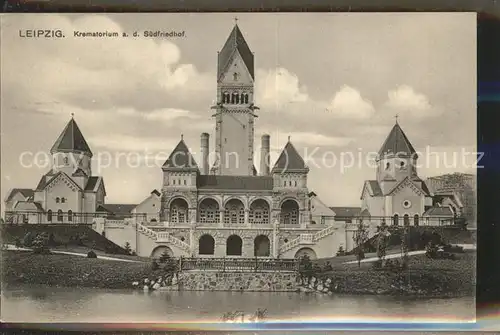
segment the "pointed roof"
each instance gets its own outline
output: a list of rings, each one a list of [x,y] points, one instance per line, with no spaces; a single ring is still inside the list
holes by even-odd
[[[8,193],[6,198],[5,201],[7,202],[11,200],[17,193],[21,193],[22,196],[26,199],[33,198],[34,194],[34,190],[33,189],[21,188],[14,188]]]
[[[218,56],[218,79],[225,70],[234,52],[238,51],[244,62],[253,80],[254,78],[254,56],[244,38],[242,33],[239,28],[236,23]]]
[[[58,138],[51,149],[51,153],[60,152],[74,152],[74,151],[86,153],[92,157],[92,153],[89,147],[74,118],[71,119],[66,126],[63,131]]]
[[[307,168],[303,159],[293,145],[289,140],[278,158],[272,170],[272,173],[281,172],[308,172],[308,168]]]
[[[188,170],[200,172],[198,166],[183,139],[182,137],[180,141],[163,165],[162,168],[163,170],[176,171],[184,171]]]
[[[386,139],[379,152],[379,156],[383,156],[389,154],[396,154],[415,155],[415,158],[417,158],[415,150],[405,134],[397,122],[394,126]]]

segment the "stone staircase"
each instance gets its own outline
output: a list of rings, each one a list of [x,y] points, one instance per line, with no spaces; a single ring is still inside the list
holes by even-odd
[[[340,228],[336,226],[330,226],[313,234],[300,234],[300,236],[282,245],[279,249],[279,253],[282,254],[300,245],[312,245],[316,243],[322,239],[334,233],[334,231]]]
[[[137,231],[142,234],[146,236],[152,240],[157,243],[168,243],[173,245],[179,248],[184,251],[189,252],[191,248],[190,245],[173,236],[167,232],[157,232],[137,222],[132,223],[132,225],[137,227]]]

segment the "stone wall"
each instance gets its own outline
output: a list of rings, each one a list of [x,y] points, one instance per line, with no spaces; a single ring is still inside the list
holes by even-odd
[[[250,272],[230,272],[208,271],[187,271],[179,274],[179,290],[188,291],[245,291],[249,292],[253,291],[268,292],[292,292],[297,291],[297,274],[292,272],[262,272],[258,273]]]

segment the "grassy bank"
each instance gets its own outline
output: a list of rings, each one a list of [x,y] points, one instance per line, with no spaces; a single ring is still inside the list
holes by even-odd
[[[104,288],[131,288],[132,282],[146,278],[155,278],[162,274],[161,270],[152,271],[151,263],[135,263],[86,258],[84,257],[60,254],[41,255],[30,252],[14,251],[2,251],[1,255],[2,265],[3,284],[39,284],[53,286]]]
[[[423,255],[417,255],[409,257],[409,266],[407,270],[401,271],[375,269],[373,263],[349,264],[342,263],[352,260],[353,256],[337,257],[335,262],[331,262],[332,269],[328,271],[320,271],[314,275],[320,278],[332,278],[332,292],[346,294],[369,294],[430,297],[450,297],[469,296],[474,295],[476,254],[473,250],[456,254],[456,260],[438,259],[430,259]],[[19,251],[1,251],[3,284],[36,284],[56,286],[123,289],[132,287],[132,282],[141,280],[145,278],[156,278],[165,274],[163,270],[153,270],[150,262],[133,263],[99,259],[91,259],[78,256],[59,254],[42,255]]]
[[[456,260],[438,259],[430,259],[423,255],[417,255],[409,257],[409,265],[407,270],[401,270],[375,269],[372,262],[362,263],[360,267],[356,264],[343,264],[342,257],[344,262],[352,260],[350,256],[340,257],[335,262],[331,262],[333,269],[329,271],[321,271],[317,276],[321,278],[332,278],[332,286],[336,287],[335,292],[349,294],[375,294],[432,297],[450,297],[469,296],[474,295],[476,254],[474,250],[456,254]]]

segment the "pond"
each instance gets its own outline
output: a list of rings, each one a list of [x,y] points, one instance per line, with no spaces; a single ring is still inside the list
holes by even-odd
[[[121,290],[108,290],[81,288],[61,288],[23,285],[3,287],[1,296],[2,320],[8,322],[149,322],[218,321],[226,312],[241,311],[252,315],[257,309],[267,309],[267,319],[298,321],[324,319],[335,319],[340,321],[354,318],[365,321],[390,317],[392,322],[404,322],[433,320],[433,317],[457,322],[475,319],[475,297],[444,299],[405,299],[398,297],[374,296],[330,295],[287,293],[240,292],[155,292],[145,293],[141,291]]]

